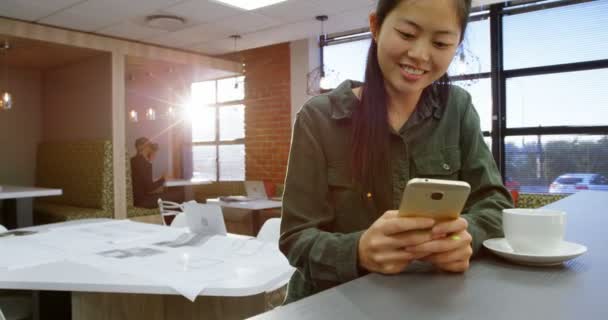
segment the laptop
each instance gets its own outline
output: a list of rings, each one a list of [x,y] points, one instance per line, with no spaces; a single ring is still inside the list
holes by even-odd
[[[246,181],[244,182],[247,198],[252,199],[259,200],[264,199],[268,199],[268,197],[265,190],[264,183],[261,181]]]
[[[221,208],[217,205],[201,204],[194,202],[188,202],[183,204],[186,221],[186,224],[192,233],[198,233],[216,235],[226,235],[227,232]]]

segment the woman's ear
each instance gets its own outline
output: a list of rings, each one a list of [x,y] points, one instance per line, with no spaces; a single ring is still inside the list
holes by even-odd
[[[379,27],[377,23],[378,19],[377,15],[375,12],[371,12],[369,16],[369,21],[370,31],[372,35],[373,40],[376,42],[377,42],[377,38],[379,29]]]

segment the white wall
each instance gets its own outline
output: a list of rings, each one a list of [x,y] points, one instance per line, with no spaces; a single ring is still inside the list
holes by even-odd
[[[35,182],[35,171],[36,149],[41,137],[41,72],[37,70],[20,68],[10,68],[8,72],[8,87],[13,96],[14,102],[13,110],[7,111],[0,111],[0,185],[7,184],[14,185],[33,186]],[[0,85],[4,84],[2,79]]]
[[[112,97],[111,56],[107,54],[100,55],[64,66],[46,70],[43,74],[43,109],[43,141],[67,141],[100,139],[112,140]]]
[[[306,101],[312,97],[307,94],[307,73],[319,66],[319,59],[320,55],[317,40],[313,38],[290,42],[291,56],[291,86],[292,126],[293,124],[297,113]]]

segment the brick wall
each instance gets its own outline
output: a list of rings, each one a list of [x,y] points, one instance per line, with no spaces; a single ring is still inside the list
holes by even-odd
[[[283,183],[285,178],[291,135],[291,104],[290,51],[289,42],[265,47],[244,51],[234,55],[228,55],[223,58],[238,60],[243,59],[246,64],[245,122],[246,146],[246,180],[260,180]]]

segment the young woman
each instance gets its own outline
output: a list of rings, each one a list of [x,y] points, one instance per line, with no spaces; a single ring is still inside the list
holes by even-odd
[[[444,272],[463,272],[468,269],[471,256],[479,250],[484,239],[502,236],[501,210],[512,206],[510,196],[504,186],[491,154],[484,142],[479,125],[479,118],[466,91],[449,85],[446,72],[464,36],[471,4],[471,0],[379,0],[375,11],[369,17],[372,36],[364,83],[347,81],[328,94],[312,98],[298,114],[294,129],[283,202],[280,248],[297,270],[289,283],[287,303],[353,279],[369,272],[392,274],[400,273],[414,260],[428,261]],[[459,220],[438,223],[431,219],[397,217],[397,209],[406,183],[413,177],[424,177],[467,181],[471,186],[471,194]]]

